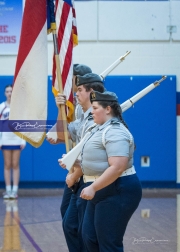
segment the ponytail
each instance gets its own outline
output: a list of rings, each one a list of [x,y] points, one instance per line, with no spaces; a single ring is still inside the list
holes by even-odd
[[[98,101],[98,102],[103,108],[107,108],[105,107],[109,106],[111,107],[113,112],[113,116],[117,117],[117,119],[118,117],[120,121],[128,130],[128,126],[124,120],[122,116],[122,110],[118,102],[114,101]]]

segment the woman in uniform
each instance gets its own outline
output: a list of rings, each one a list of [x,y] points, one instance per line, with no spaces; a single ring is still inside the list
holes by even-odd
[[[93,110],[92,111],[94,122],[98,124],[91,132],[91,134],[85,141],[81,154],[82,157],[81,166],[84,176],[84,181],[88,186],[82,190],[80,197],[88,201],[83,223],[82,234],[87,251],[92,252],[123,252],[123,237],[128,223],[132,215],[138,206],[142,196],[142,191],[140,183],[135,171],[133,164],[134,140],[125,123],[122,118],[121,109],[118,102],[118,98],[115,93],[109,92],[100,93],[94,90],[90,96]]]

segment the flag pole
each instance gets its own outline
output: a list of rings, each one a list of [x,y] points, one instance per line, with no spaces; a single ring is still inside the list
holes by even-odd
[[[74,108],[73,117],[73,121],[75,121],[77,119],[75,115],[75,112],[76,106],[78,104],[74,103],[75,99],[75,94],[74,96],[75,91],[74,86],[74,82],[72,86],[73,100]],[[75,147],[76,145],[76,143],[72,141],[72,147]]]
[[[56,66],[56,72],[58,84],[59,92],[62,93],[63,93],[63,89],[61,73],[60,66],[60,62],[58,50],[57,40],[56,29],[53,29],[52,31],[54,46],[54,51]],[[64,135],[66,148],[66,152],[69,152],[69,142],[67,128],[67,119],[65,111],[65,105],[60,105],[58,111],[58,120],[62,120],[63,122]]]

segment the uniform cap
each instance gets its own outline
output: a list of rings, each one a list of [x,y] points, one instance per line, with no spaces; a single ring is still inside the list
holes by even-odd
[[[103,82],[100,76],[96,74],[92,73],[89,73],[82,76],[78,75],[77,74],[76,81],[76,86],[80,86],[81,85],[95,82],[99,82],[103,84]]]
[[[90,98],[91,102],[96,101],[114,101],[118,102],[118,98],[116,94],[112,92],[106,91],[102,93],[101,93],[97,91],[92,91],[90,95]]]
[[[92,72],[91,68],[85,65],[81,64],[74,64],[73,67],[73,75],[78,75],[82,76],[88,73],[92,73]]]

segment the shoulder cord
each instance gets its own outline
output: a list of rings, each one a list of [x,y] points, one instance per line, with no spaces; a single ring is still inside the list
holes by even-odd
[[[111,125],[107,126],[103,132],[102,135],[102,143],[105,149],[105,135],[108,130],[112,127],[112,123]],[[127,128],[123,125],[125,129],[129,136],[130,140],[130,147],[132,145],[133,141],[133,136],[132,135]]]
[[[85,140],[86,140],[90,139],[88,138],[92,136],[91,130],[98,124],[95,123],[89,127],[88,128],[85,132],[86,134],[85,133],[84,137],[81,137],[81,141],[84,141],[85,144]]]
[[[103,132],[102,135],[102,143],[105,149],[105,135],[108,130],[112,127],[112,123],[111,125],[107,126]]]
[[[86,132],[93,130],[91,129],[96,128],[94,127],[98,125],[95,123],[94,124],[88,127],[88,129],[86,129],[85,133],[88,133]]]
[[[123,125],[124,128],[128,134],[130,138],[130,146],[132,146],[133,142],[133,137],[129,130],[126,128],[124,124]]]
[[[83,134],[82,133],[81,136],[81,140],[84,139],[86,139],[87,136],[90,136],[91,130],[97,125],[95,122],[94,124],[87,128],[86,130],[84,128],[83,131],[84,134],[84,130],[85,130],[85,134],[83,138]]]

